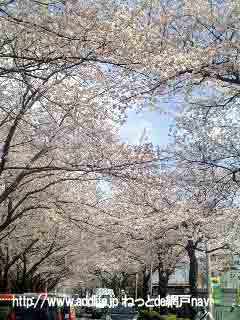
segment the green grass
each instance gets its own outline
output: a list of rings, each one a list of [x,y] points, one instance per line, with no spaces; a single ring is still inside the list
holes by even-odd
[[[141,310],[139,315],[138,320],[146,320],[157,319],[161,320],[161,317],[159,313],[155,311],[143,310]]]
[[[177,318],[176,315],[172,314],[167,315],[163,315],[161,316],[158,312],[154,311],[144,310],[142,312],[141,310],[138,319],[139,320],[191,320],[187,318]]]

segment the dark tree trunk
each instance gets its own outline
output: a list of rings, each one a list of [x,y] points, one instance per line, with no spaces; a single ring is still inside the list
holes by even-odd
[[[146,269],[144,269],[143,274],[142,292],[142,297],[146,302],[147,298],[147,297],[149,293],[149,285],[150,273],[147,272]]]
[[[161,270],[159,273],[159,279],[158,290],[158,294],[163,298],[165,298],[167,295],[168,282],[169,278],[167,273]]]
[[[129,276],[130,275],[126,274],[124,276],[123,274],[122,281],[120,283],[119,288],[120,286],[120,291],[123,290],[125,291],[126,289],[127,284]]]
[[[7,293],[9,291],[8,284],[8,268],[7,270],[3,270],[2,275],[0,279],[0,293]]]
[[[198,263],[196,255],[196,251],[195,246],[193,240],[188,240],[187,247],[186,245],[186,250],[188,254],[190,267],[189,270],[189,279],[190,293],[192,297],[197,297],[198,295],[197,287],[198,271]],[[191,319],[194,319],[196,312],[195,308],[190,308],[191,310]]]
[[[169,272],[164,270],[162,262],[159,262],[158,267],[158,277],[159,275],[158,284],[158,295],[160,295],[160,298],[166,298],[167,294],[168,284],[169,276]],[[164,315],[168,313],[168,311],[167,307],[161,306],[160,309],[160,314]]]
[[[116,275],[114,275],[111,281],[111,284],[109,285],[107,285],[107,287],[112,288],[116,297],[118,296],[119,292],[119,283],[118,279]]]

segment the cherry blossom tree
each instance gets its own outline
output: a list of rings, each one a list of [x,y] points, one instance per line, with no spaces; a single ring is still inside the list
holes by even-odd
[[[28,212],[35,210],[45,210],[66,211],[67,204],[71,201],[66,194],[67,201],[53,194],[56,188],[66,191],[73,188],[77,190],[79,184],[88,181],[99,180],[105,176],[127,177],[130,173],[134,174],[134,166],[140,166],[142,161],[131,156],[116,137],[117,128],[125,116],[124,111],[126,107],[125,95],[132,90],[135,82],[132,75],[136,71],[131,69],[133,58],[128,54],[119,56],[119,42],[114,39],[124,18],[117,12],[108,22],[98,17],[99,13],[87,8],[73,16],[61,16],[61,21],[55,16],[34,15],[34,24],[32,18],[33,13],[29,8],[30,1],[19,4],[14,12],[2,9],[1,30],[2,41],[0,53],[1,69],[0,73],[2,106],[1,107],[1,163],[0,167],[1,189],[0,199],[1,211],[1,221],[0,230],[4,237],[9,232],[8,227]],[[112,25],[116,18],[117,24]],[[121,155],[115,150],[121,150]]]
[[[71,254],[72,246],[70,229],[67,225],[60,222],[53,213],[50,215],[39,212],[32,215],[30,214],[21,219],[22,224],[16,223],[14,231],[6,238],[1,243],[1,291],[13,290],[14,292],[39,291],[49,290],[53,287],[62,279],[69,276],[70,270],[69,266],[71,259]],[[63,227],[65,232],[63,232]]]
[[[97,1],[86,4],[76,1],[74,6],[68,3],[62,15],[39,14],[39,7],[31,7],[32,1],[18,2],[14,9],[12,1],[1,1],[0,41],[0,129],[1,150],[0,159],[0,234],[2,257],[1,267],[5,275],[2,280],[4,289],[13,270],[17,270],[19,278],[10,280],[20,290],[35,281],[45,285],[47,275],[53,283],[69,269],[61,263],[54,276],[46,267],[50,260],[55,267],[66,253],[61,241],[68,243],[69,239],[61,238],[61,234],[48,231],[39,237],[30,232],[21,242],[21,249],[8,243],[25,234],[19,225],[28,222],[30,227],[37,216],[54,214],[60,229],[69,223],[89,236],[93,243],[91,260],[82,239],[77,247],[81,252],[81,262],[79,268],[90,273],[106,274],[127,273],[143,270],[146,281],[149,276],[149,251],[155,268],[159,270],[162,294],[166,293],[167,281],[184,249],[187,253],[190,263],[190,282],[192,293],[196,294],[197,261],[196,250],[202,250],[203,239],[210,239],[210,250],[215,250],[219,237],[215,222],[218,216],[232,220],[236,213],[224,209],[237,204],[239,162],[238,141],[238,88],[239,84],[238,55],[238,9],[236,1],[228,1],[220,5],[206,1],[199,3],[189,0],[173,1],[167,5],[162,1],[132,2],[129,8],[121,1],[117,3]],[[173,171],[159,172],[159,154],[155,153],[151,144],[139,147],[132,147],[122,144],[117,136],[119,127],[125,120],[127,108],[131,105],[140,108],[149,103],[156,106],[162,97],[171,97],[172,92],[180,92],[185,99],[184,112],[177,119],[174,148],[166,156],[174,158]],[[112,194],[107,201],[99,201],[96,192],[98,183],[110,180]],[[233,231],[228,238],[225,232],[219,247],[224,248],[234,238],[234,246],[237,251],[237,238]],[[69,235],[77,245],[78,232],[69,230]],[[71,246],[72,258],[77,263],[79,256]],[[126,252],[119,261],[119,252]]]
[[[181,256],[183,250],[175,245],[172,240],[168,236],[168,231],[177,229],[178,223],[171,215],[171,211],[174,207],[170,200],[174,198],[174,189],[168,195],[168,186],[166,182],[169,177],[159,172],[156,175],[156,168],[149,167],[142,170],[140,180],[130,181],[121,181],[113,186],[113,196],[114,206],[108,208],[106,218],[109,224],[111,223],[111,229],[117,233],[114,239],[120,243],[119,247],[128,248],[129,255],[135,251],[135,258],[139,260],[144,274],[143,279],[143,294],[145,298],[149,292],[150,269],[159,271],[159,290],[162,296],[166,296],[168,280]]]

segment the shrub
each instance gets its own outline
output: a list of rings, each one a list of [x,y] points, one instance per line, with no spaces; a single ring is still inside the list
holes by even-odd
[[[162,319],[159,313],[156,311],[142,310],[144,311],[140,311],[140,313],[138,319],[139,320],[160,320]]]
[[[188,318],[181,318],[183,317],[179,318],[175,316],[177,315],[171,314],[169,315],[164,315],[160,316],[160,320],[191,320]]]
[[[176,315],[172,314],[166,315],[160,315],[158,312],[154,311],[145,310],[141,310],[138,317],[138,320],[191,320],[188,318],[177,318]]]
[[[170,315],[163,315],[159,318],[162,320],[177,320],[176,315],[172,314],[168,314]]]

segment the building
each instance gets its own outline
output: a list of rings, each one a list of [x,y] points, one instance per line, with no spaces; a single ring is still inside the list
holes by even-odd
[[[220,282],[221,288],[226,289],[236,289],[240,288],[240,256],[237,255],[233,256],[221,253],[217,254],[210,255],[210,272],[212,277],[216,276],[220,276]],[[174,272],[170,277],[168,284],[168,288],[170,293],[179,293],[187,292],[189,287],[189,283],[188,279],[189,275],[189,264],[186,262],[177,265]],[[197,285],[199,289],[206,289],[208,282],[206,271],[206,257],[201,255],[198,259],[199,265],[199,269]],[[152,291],[153,295],[157,295],[158,285],[158,271],[155,271],[152,276]],[[149,282],[149,288],[151,285]]]

